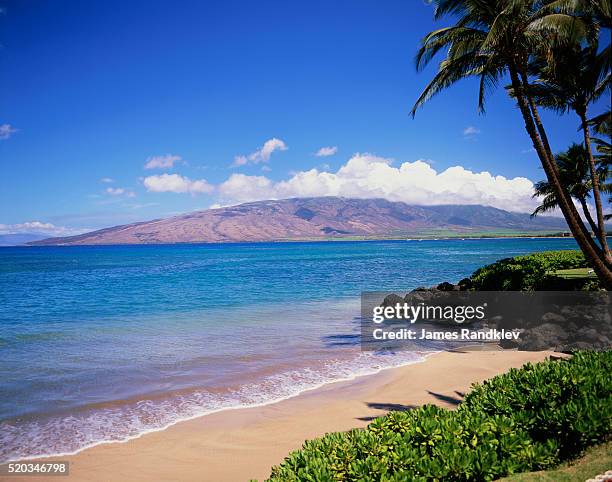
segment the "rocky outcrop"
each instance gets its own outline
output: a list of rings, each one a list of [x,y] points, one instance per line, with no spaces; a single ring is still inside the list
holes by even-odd
[[[607,292],[556,294],[546,294],[523,292],[496,292],[470,291],[471,283],[467,278],[456,284],[444,282],[430,288],[420,287],[402,296],[395,294],[388,294],[382,302],[382,306],[393,306],[404,303],[414,306],[421,304],[433,306],[479,305],[488,302],[487,315],[483,321],[466,322],[458,325],[453,321],[443,320],[430,320],[426,323],[434,327],[449,326],[483,330],[491,329],[517,331],[521,333],[518,339],[511,338],[499,340],[499,344],[502,348],[529,351],[554,350],[560,352],[570,352],[578,350],[606,350],[612,348],[611,300]]]

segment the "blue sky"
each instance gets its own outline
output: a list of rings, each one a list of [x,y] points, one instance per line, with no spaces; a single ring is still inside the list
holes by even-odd
[[[535,181],[543,177],[518,113],[502,89],[490,97],[486,116],[477,115],[475,82],[466,81],[434,99],[412,119],[408,111],[437,66],[417,74],[413,60],[420,38],[435,27],[431,8],[421,0],[276,2],[200,1],[44,1],[4,1],[0,21],[0,224],[15,230],[31,229],[27,223],[53,224],[57,233],[102,227],[264,197],[336,192],[364,196],[369,193],[416,203],[478,202],[527,211],[525,183],[498,182],[476,174],[484,171],[510,179],[520,176]],[[580,138],[575,117],[543,116],[556,151]],[[464,168],[447,173],[445,183],[460,185],[442,193],[421,188],[453,165]],[[387,191],[384,176],[407,183]],[[400,165],[425,159],[429,164],[409,164],[398,178]],[[482,191],[498,189],[510,191],[486,197]]]

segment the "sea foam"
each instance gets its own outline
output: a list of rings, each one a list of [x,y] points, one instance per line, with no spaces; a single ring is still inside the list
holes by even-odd
[[[74,454],[99,444],[125,442],[151,432],[163,430],[179,422],[226,410],[262,406],[288,399],[331,383],[351,380],[361,376],[370,375],[386,369],[423,361],[423,357],[415,353],[404,352],[391,354],[355,353],[351,358],[330,360],[317,367],[306,367],[270,375],[257,382],[243,385],[238,388],[219,393],[202,390],[176,394],[163,398],[152,398],[113,404],[113,406],[86,408],[64,415],[58,414],[45,417],[20,419],[0,422],[0,462],[31,459],[46,456],[61,456]]]

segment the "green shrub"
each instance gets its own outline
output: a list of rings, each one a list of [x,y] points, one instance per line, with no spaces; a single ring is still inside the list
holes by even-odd
[[[557,270],[587,267],[586,261],[581,251],[550,251],[504,259],[483,267],[472,274],[471,278],[474,289],[490,291],[497,290],[508,290],[527,291],[549,289],[554,289],[561,281],[550,274]]]
[[[525,431],[521,429],[509,418],[446,410],[433,405],[427,405],[408,412],[394,412],[373,422],[366,430],[353,430],[347,433],[334,433],[306,443],[301,451],[293,452],[282,465],[273,469],[271,479],[280,481],[303,480],[445,480],[461,481],[476,480],[490,480],[506,474],[547,467],[554,462],[557,448],[554,442],[546,444],[534,443]]]
[[[475,386],[457,410],[451,411],[432,405],[405,412],[393,412],[372,422],[367,428],[328,434],[321,438],[305,442],[301,450],[293,451],[280,466],[273,467],[270,482],[304,481],[475,481],[490,480],[510,474],[551,467],[588,446],[605,440],[612,431],[612,352],[598,353],[578,353],[569,361],[549,361],[516,369]]]
[[[559,442],[560,458],[565,459],[591,445],[604,441],[612,431],[612,352],[608,351],[603,353],[579,352],[566,362],[529,364],[474,386],[461,405],[459,411],[476,411],[483,414],[509,416],[536,441],[543,442],[553,439]]]

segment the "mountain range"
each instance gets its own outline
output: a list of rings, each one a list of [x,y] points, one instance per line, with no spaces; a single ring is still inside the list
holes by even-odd
[[[455,205],[417,206],[380,199],[353,199],[334,197],[319,197],[261,201],[190,213],[167,218],[112,227],[74,236],[50,238],[27,243],[33,245],[94,245],[274,241],[344,238],[398,238],[414,236],[476,235],[521,233],[530,234],[547,233],[568,230],[563,218],[547,217],[530,218],[528,214],[511,212],[491,207],[476,205]]]

